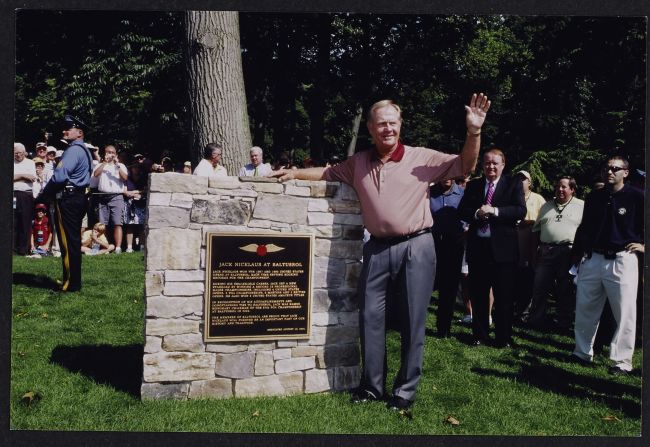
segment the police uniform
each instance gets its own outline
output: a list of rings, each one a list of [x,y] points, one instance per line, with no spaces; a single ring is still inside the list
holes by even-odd
[[[91,156],[82,139],[82,137],[71,142],[65,150],[49,181],[41,194],[42,200],[46,200],[55,197],[55,224],[60,247],[63,267],[63,276],[61,291],[68,292],[80,291],[81,287],[81,237],[80,230],[83,217],[86,212],[87,204],[85,193],[90,182],[91,172]],[[65,128],[69,129],[74,127],[83,130],[85,135],[86,126],[82,121],[70,115],[66,115],[64,119]]]
[[[643,243],[644,193],[629,185],[624,185],[622,189],[614,193],[607,187],[593,192],[586,198],[582,222],[576,234],[573,256],[586,255],[580,266],[577,281],[575,328],[575,339],[576,343],[573,355],[585,361],[592,361],[594,340],[605,301],[609,301],[616,324],[616,329],[610,345],[610,358],[614,363],[613,368],[626,372],[631,370],[635,341],[636,319],[636,301],[638,281],[638,258],[636,253],[626,251],[625,246],[631,243]]]

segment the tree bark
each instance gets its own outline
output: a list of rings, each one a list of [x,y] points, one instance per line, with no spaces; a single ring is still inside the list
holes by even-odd
[[[356,115],[353,121],[352,132],[352,137],[349,145],[347,151],[347,157],[353,156],[355,152],[357,139],[358,135],[363,111],[363,109],[359,104]]]
[[[201,158],[202,149],[207,143],[215,142],[223,146],[223,163],[230,175],[237,175],[241,166],[249,162],[249,150],[252,145],[251,140],[244,85],[240,44],[238,12],[229,11],[189,11],[185,13],[186,30],[187,72],[190,113],[190,125],[193,153],[196,154],[195,161]]]

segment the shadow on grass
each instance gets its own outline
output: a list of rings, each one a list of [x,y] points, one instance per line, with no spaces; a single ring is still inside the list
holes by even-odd
[[[51,290],[55,290],[59,287],[56,281],[46,276],[20,272],[13,272],[13,284],[19,284],[37,288],[47,289]]]
[[[630,418],[641,418],[641,407],[639,402],[633,400],[629,395],[640,397],[640,387],[619,383],[616,378],[605,379],[589,376],[587,371],[583,374],[577,374],[554,366],[540,364],[534,361],[529,364],[522,364],[519,373],[507,373],[493,369],[481,368],[471,368],[473,373],[523,382],[535,387],[545,392],[551,392],[564,395],[571,398],[586,399],[601,402],[613,410],[620,411]]]
[[[100,384],[108,385],[118,390],[129,394],[136,398],[140,398],[140,391],[143,368],[142,363],[144,349],[142,345],[115,346],[105,345],[95,346],[85,345],[83,346],[58,346],[52,351],[50,362],[61,366],[71,371],[80,373]]]

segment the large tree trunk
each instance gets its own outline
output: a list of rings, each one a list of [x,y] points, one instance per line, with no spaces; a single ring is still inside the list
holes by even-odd
[[[221,144],[224,148],[222,160],[230,175],[237,175],[241,166],[249,162],[249,150],[252,145],[246,103],[241,57],[238,13],[230,11],[189,11],[185,13],[189,104],[190,108],[190,128],[192,136],[193,151],[199,160],[204,146],[211,141]]]

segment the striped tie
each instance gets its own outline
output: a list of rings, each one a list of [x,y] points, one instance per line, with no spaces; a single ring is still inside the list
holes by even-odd
[[[494,183],[489,181],[488,185],[488,189],[485,202],[486,204],[491,205],[494,192]],[[483,233],[488,231],[489,225],[486,220],[486,222],[479,228],[479,231],[483,232]]]

